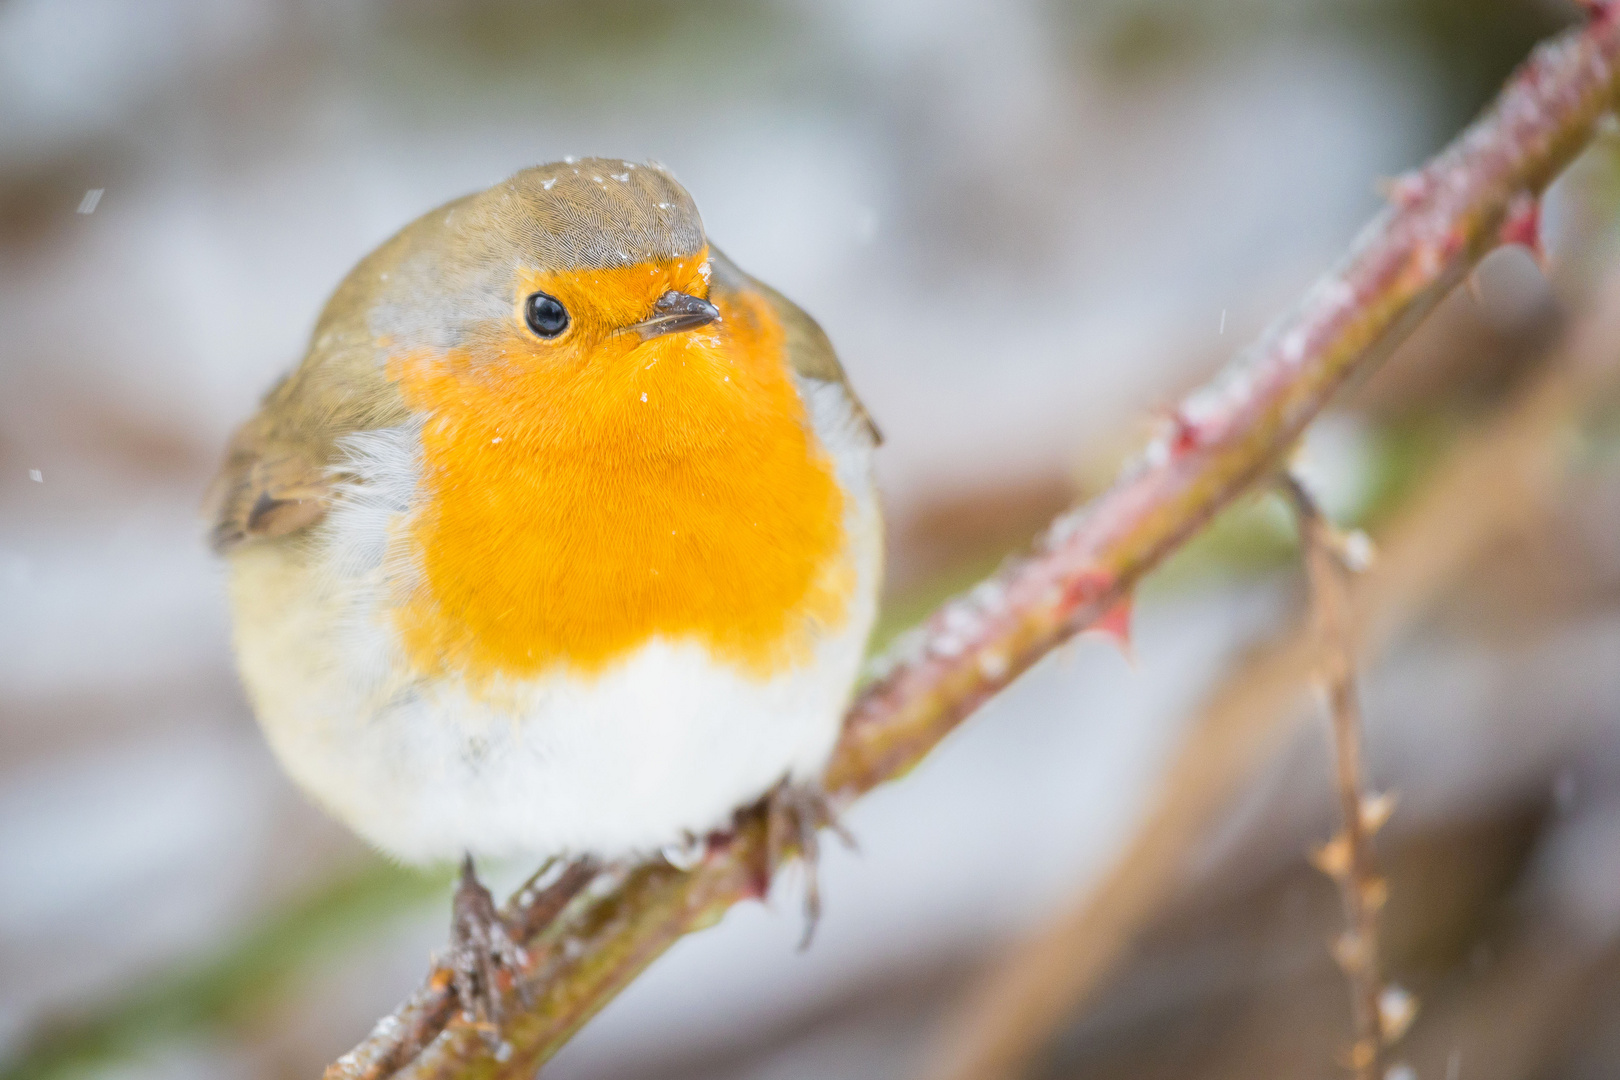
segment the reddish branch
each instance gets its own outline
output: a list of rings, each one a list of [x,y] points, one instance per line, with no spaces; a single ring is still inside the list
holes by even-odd
[[[1032,553],[939,610],[898,646],[852,707],[825,785],[840,805],[912,767],[973,710],[1066,638],[1117,611],[1140,578],[1258,479],[1274,473],[1303,429],[1347,379],[1371,370],[1504,234],[1517,241],[1541,191],[1583,147],[1620,90],[1620,22],[1606,6],[1584,25],[1540,46],[1509,82],[1492,107],[1436,159],[1391,185],[1391,205],[1363,230],[1346,259],[1213,382],[1184,401],[1146,452],[1105,494],[1056,521]],[[763,827],[755,814],[714,843],[699,867],[684,873],[660,861],[610,870],[538,895],[516,897],[510,914],[527,928],[540,924],[530,910],[535,904],[564,905],[550,927],[525,942],[532,964],[522,975],[533,1005],[521,1007],[512,988],[502,1060],[496,1060],[478,1031],[452,1015],[444,973],[438,972],[358,1047],[327,1070],[328,1080],[386,1077],[526,1077],[679,936],[712,923],[734,902],[759,895],[765,884]]]

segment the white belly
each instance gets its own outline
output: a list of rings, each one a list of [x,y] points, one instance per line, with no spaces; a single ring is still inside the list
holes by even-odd
[[[858,635],[845,633],[810,666],[761,682],[715,664],[694,644],[653,642],[590,681],[565,674],[534,680],[475,698],[457,684],[416,685],[383,703],[323,688],[310,695],[256,694],[271,743],[295,779],[367,839],[402,859],[419,863],[461,854],[541,856],[565,852],[620,853],[648,849],[721,826],[732,812],[787,775],[808,779],[820,773],[835,742],[847,692],[860,658]]]
[[[817,777],[831,753],[875,613],[881,562],[881,525],[869,478],[867,448],[829,442],[849,499],[846,526],[857,582],[844,622],[819,640],[804,664],[764,680],[715,661],[696,642],[653,640],[592,677],[560,672],[471,692],[457,680],[422,681],[410,675],[387,614],[388,597],[408,568],[387,565],[386,538],[409,494],[397,484],[373,483],[369,495],[334,510],[301,549],[282,545],[246,546],[231,556],[239,667],[269,741],[290,774],[321,803],[372,843],[406,861],[425,862],[474,855],[542,857],[567,853],[619,854],[646,851],[712,830],[786,776]],[[362,449],[377,464],[401,447],[376,442]]]

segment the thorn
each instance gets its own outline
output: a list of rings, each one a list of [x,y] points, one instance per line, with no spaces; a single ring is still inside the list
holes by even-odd
[[[1361,804],[1360,813],[1363,830],[1370,836],[1375,835],[1385,825],[1392,815],[1397,802],[1397,796],[1392,791],[1365,797]]]
[[[1548,267],[1547,257],[1541,241],[1541,224],[1540,201],[1535,195],[1525,192],[1516,196],[1511,200],[1499,234],[1503,244],[1517,244],[1526,247],[1545,274]]]
[[[1149,465],[1155,467],[1161,466],[1199,447],[1203,441],[1204,433],[1195,421],[1187,415],[1184,405],[1179,404],[1173,407],[1161,407],[1153,411],[1153,436],[1145,450],[1144,457]]]
[[[1375,1046],[1365,1039],[1353,1044],[1346,1056],[1345,1065],[1353,1071],[1359,1072],[1367,1068],[1375,1060],[1377,1051]]]
[[[1127,595],[1112,606],[1088,629],[1106,636],[1116,645],[1128,661],[1134,662],[1134,652],[1131,637],[1131,624],[1133,608],[1133,598]]]
[[[1338,882],[1348,877],[1351,867],[1351,856],[1348,837],[1342,833],[1310,852],[1309,858],[1313,865],[1321,872]]]
[[[1065,589],[1062,599],[1065,606],[1072,610],[1080,607],[1110,592],[1115,587],[1116,577],[1112,572],[1095,566],[1091,566],[1077,571]]]
[[[1170,439],[1170,448],[1173,456],[1179,456],[1197,448],[1201,440],[1201,434],[1197,425],[1187,417],[1182,409],[1178,408],[1173,414],[1171,420],[1173,426]]]
[[[1366,970],[1371,958],[1366,944],[1362,938],[1352,931],[1347,930],[1336,938],[1331,948],[1332,953],[1339,966],[1349,975],[1355,975]]]
[[[1379,997],[1378,1006],[1381,1033],[1384,1044],[1389,1045],[1399,1040],[1410,1028],[1418,1012],[1418,1002],[1416,997],[1398,985],[1392,984],[1384,988]]]
[[[1382,910],[1388,900],[1389,890],[1387,879],[1380,877],[1375,877],[1361,884],[1360,889],[1361,899],[1364,906],[1374,912]]]

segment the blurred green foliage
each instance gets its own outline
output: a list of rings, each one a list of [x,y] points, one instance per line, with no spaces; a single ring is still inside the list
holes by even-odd
[[[282,995],[293,992],[315,965],[339,963],[346,950],[373,937],[404,914],[448,895],[449,877],[444,873],[422,873],[375,859],[366,866],[278,910],[195,964],[135,983],[138,988],[102,1009],[46,1025],[14,1061],[0,1063],[0,1080],[57,1080],[89,1074],[106,1061],[139,1056],[143,1046],[157,1045],[174,1036],[249,1022]]]

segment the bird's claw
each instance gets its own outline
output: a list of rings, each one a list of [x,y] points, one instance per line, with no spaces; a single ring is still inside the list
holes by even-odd
[[[448,964],[463,1016],[469,1022],[479,1026],[493,1046],[499,1046],[503,1011],[499,974],[504,970],[510,975],[521,997],[527,998],[527,988],[518,977],[528,958],[524,950],[514,939],[496,907],[491,893],[477,878],[470,854],[463,860],[460,879],[453,900],[451,946]]]
[[[766,866],[772,872],[795,848],[802,861],[806,877],[804,907],[805,927],[799,946],[800,951],[808,948],[819,922],[822,911],[818,872],[820,855],[819,830],[823,827],[831,828],[847,847],[853,850],[858,848],[854,837],[839,821],[823,789],[817,783],[784,779],[766,798]]]

